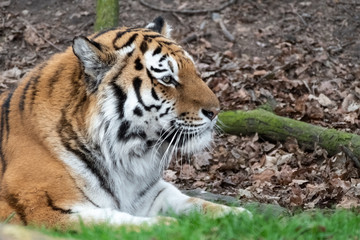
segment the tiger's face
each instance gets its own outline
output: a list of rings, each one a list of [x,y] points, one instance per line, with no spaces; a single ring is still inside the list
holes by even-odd
[[[89,118],[90,134],[106,140],[109,145],[132,149],[132,154],[140,155],[154,147],[162,153],[179,149],[182,153],[192,153],[204,148],[209,144],[212,138],[212,131],[215,124],[219,110],[219,100],[197,73],[193,60],[190,55],[172,40],[168,38],[169,28],[161,18],[157,18],[144,29],[135,29],[125,28],[106,31],[98,34],[89,39],[82,37],[74,39],[73,51],[82,63],[86,74],[85,79],[88,84],[88,94],[94,98],[97,103],[97,110]]]

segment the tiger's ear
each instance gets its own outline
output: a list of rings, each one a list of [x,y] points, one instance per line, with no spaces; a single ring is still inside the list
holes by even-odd
[[[80,61],[82,65],[87,76],[85,79],[86,83],[90,89],[92,91],[96,90],[98,85],[99,85],[105,74],[110,68],[110,62],[112,62],[105,58],[109,57],[105,52],[104,46],[83,36],[75,37],[73,41],[73,51]]]
[[[147,25],[146,28],[150,29],[163,35],[168,38],[171,38],[171,34],[170,34],[172,29],[171,28],[164,20],[160,15],[159,17],[155,18],[152,22]]]

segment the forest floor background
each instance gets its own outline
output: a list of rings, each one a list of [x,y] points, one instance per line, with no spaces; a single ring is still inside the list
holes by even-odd
[[[180,13],[156,11],[143,5],[139,1],[121,0],[119,26],[142,27],[160,14],[173,26],[173,37],[193,55],[202,76],[219,98],[223,110],[237,109],[248,110],[254,109],[270,100],[276,100],[276,114],[317,125],[359,134],[360,92],[360,5],[357,0],[291,1],[240,0],[215,14],[209,12],[191,15]],[[251,201],[276,204],[289,208],[355,207],[360,205],[360,172],[346,155],[327,156],[327,152],[316,146],[314,151],[304,151],[293,138],[282,143],[269,141],[258,136],[234,136],[222,134],[216,136],[211,151],[195,155],[189,159],[177,159],[165,173],[165,179],[175,184],[182,189],[202,189],[213,193],[240,197],[240,201]],[[0,4],[0,91],[16,84],[22,76],[37,64],[47,59],[53,54],[63,50],[70,46],[74,36],[92,34],[95,17],[95,1],[77,0],[2,0]],[[204,9],[215,8],[228,1],[200,0],[196,1],[162,0],[151,5],[171,10]],[[218,22],[219,17],[230,35],[225,33]]]

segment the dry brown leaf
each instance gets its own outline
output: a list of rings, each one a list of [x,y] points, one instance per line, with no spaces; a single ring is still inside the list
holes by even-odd
[[[256,70],[258,71],[254,71],[253,75],[256,76],[262,76],[267,74],[267,71],[265,70]]]
[[[165,170],[163,176],[164,180],[167,181],[171,182],[175,180],[176,180],[177,176],[176,177],[177,172],[169,169],[167,170]]]
[[[195,168],[192,166],[188,164],[183,164],[180,172],[179,177],[182,179],[190,179],[195,178],[196,174]]]
[[[360,205],[360,199],[352,196],[346,196],[346,194],[336,206],[338,208],[352,208],[359,207]]]
[[[45,44],[45,41],[41,38],[38,35],[31,27],[27,26],[25,30],[24,31],[24,38],[26,42],[32,46],[40,46]]]
[[[270,182],[271,178],[275,176],[275,170],[271,169],[266,169],[260,173],[256,174],[255,173],[252,177],[252,179],[256,181],[257,180],[261,182],[268,181],[266,182]]]
[[[212,157],[210,153],[208,152],[200,152],[202,153],[195,154],[193,155],[194,161],[194,167],[198,170],[199,170],[204,167],[209,166],[210,162],[209,161]]]

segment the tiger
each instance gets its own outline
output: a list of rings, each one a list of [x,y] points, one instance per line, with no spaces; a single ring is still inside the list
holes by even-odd
[[[231,207],[188,196],[163,179],[163,174],[175,153],[190,154],[198,152],[209,146],[220,108],[219,100],[201,78],[189,53],[170,37],[171,27],[162,17],[157,17],[144,28],[121,27],[104,30],[87,37],[79,36],[75,37],[71,46],[62,53],[58,53],[26,74],[15,88],[1,94],[0,143],[0,221],[4,220],[15,213],[10,222],[15,224],[53,226],[70,226],[81,221],[85,223],[123,225],[157,224],[165,220],[174,219],[171,214],[185,214],[195,211],[217,217],[232,213],[237,214],[250,213],[243,207]]]

